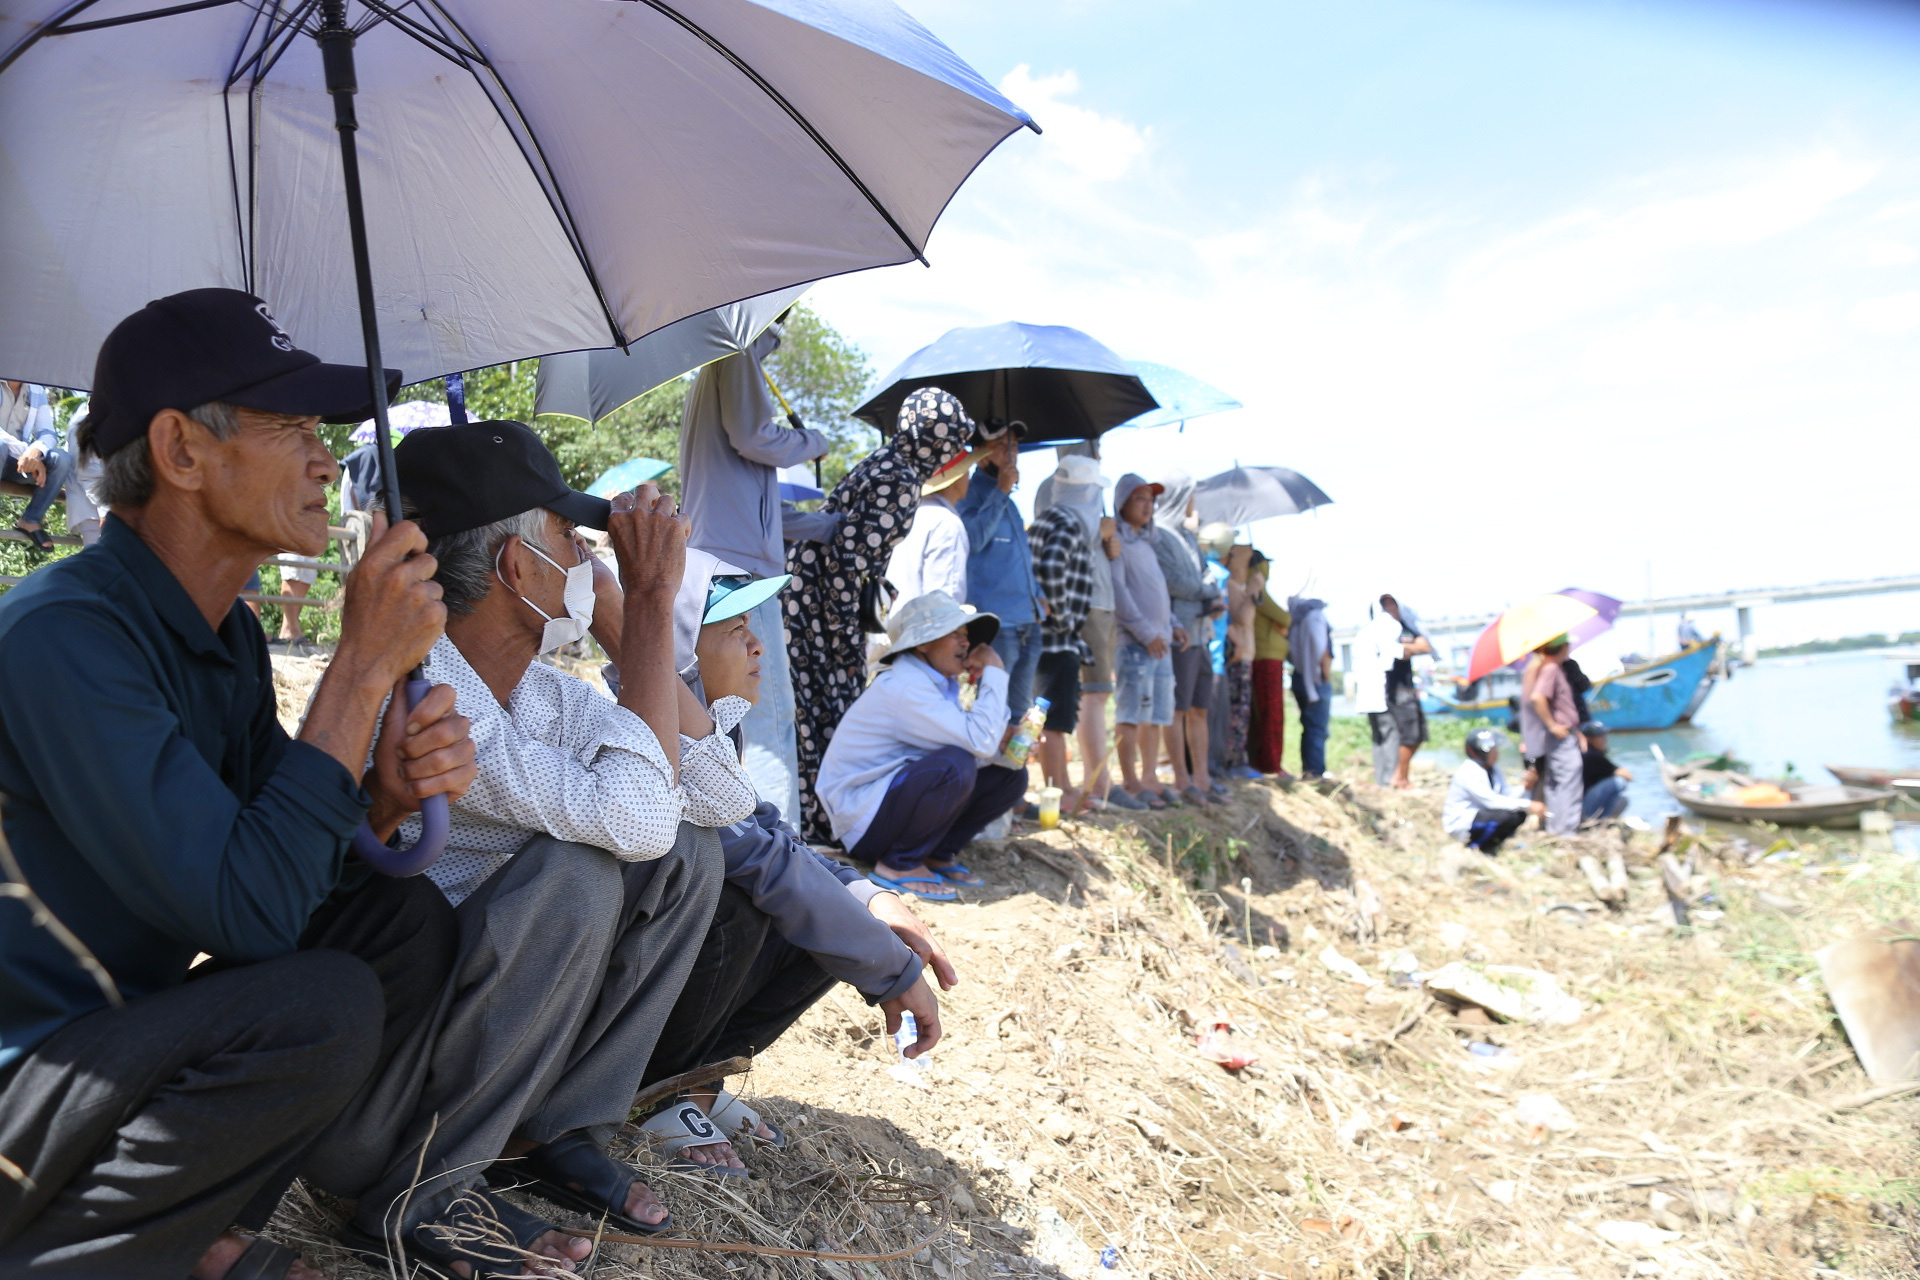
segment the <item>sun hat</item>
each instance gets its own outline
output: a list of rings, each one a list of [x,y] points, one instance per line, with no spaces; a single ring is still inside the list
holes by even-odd
[[[886,664],[897,656],[965,628],[972,644],[991,643],[998,633],[1000,622],[996,614],[976,611],[972,606],[960,604],[946,591],[933,591],[914,598],[894,608],[886,619],[890,644],[888,653],[879,659]]]
[[[1108,479],[1100,472],[1098,459],[1081,454],[1067,454],[1060,457],[1054,474],[1056,484],[1061,483],[1081,485],[1106,484]]]
[[[981,455],[981,451],[977,450],[960,454],[936,471],[921,487],[922,496],[930,496],[947,488],[967,476],[970,469]]]
[[[1201,528],[1198,534],[1198,540],[1202,546],[1214,551],[1221,556],[1235,543],[1235,530],[1233,526],[1222,522],[1212,522]]]

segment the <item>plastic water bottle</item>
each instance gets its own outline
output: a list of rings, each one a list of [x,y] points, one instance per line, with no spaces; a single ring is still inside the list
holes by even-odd
[[[900,1027],[894,1036],[898,1061],[897,1066],[913,1071],[924,1071],[931,1065],[929,1057],[923,1055],[911,1058],[907,1057],[905,1051],[916,1043],[919,1037],[916,1017],[911,1011],[902,1011]]]
[[[1033,747],[1043,730],[1050,705],[1049,699],[1035,698],[1010,737],[1001,756],[995,763],[1011,769],[1024,769]]]

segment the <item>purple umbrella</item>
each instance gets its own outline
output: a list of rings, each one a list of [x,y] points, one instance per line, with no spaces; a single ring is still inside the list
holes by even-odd
[[[1583,589],[1569,587],[1553,593],[1569,597],[1597,611],[1594,616],[1572,627],[1567,633],[1570,649],[1576,649],[1613,627],[1623,606],[1621,601],[1612,597]],[[1530,655],[1524,655],[1509,666],[1517,670],[1524,667]]]

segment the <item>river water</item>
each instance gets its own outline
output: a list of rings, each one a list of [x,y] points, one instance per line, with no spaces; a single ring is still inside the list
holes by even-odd
[[[1737,670],[1731,680],[1718,683],[1692,724],[1656,732],[1613,733],[1609,746],[1614,761],[1632,772],[1629,812],[1651,821],[1679,808],[1661,785],[1650,748],[1655,743],[1675,762],[1700,753],[1727,753],[1750,763],[1759,776],[1780,776],[1791,767],[1809,781],[1833,782],[1824,765],[1920,768],[1920,726],[1897,724],[1887,710],[1887,692],[1895,671],[1893,664],[1873,651],[1765,659]],[[1435,761],[1451,767],[1458,757]],[[1503,759],[1511,774],[1515,762]]]

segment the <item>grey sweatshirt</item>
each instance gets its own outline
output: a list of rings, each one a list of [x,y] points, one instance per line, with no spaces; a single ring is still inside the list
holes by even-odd
[[[1147,647],[1155,638],[1171,644],[1173,620],[1167,584],[1155,550],[1155,527],[1150,521],[1144,530],[1136,530],[1123,519],[1119,521],[1120,557],[1111,562],[1117,630],[1121,641]],[[1134,475],[1123,476],[1114,493],[1114,507],[1118,511],[1141,481]]]
[[[689,542],[761,577],[786,571],[777,469],[824,455],[830,446],[822,433],[811,428],[796,432],[779,417],[759,364],[778,344],[770,331],[755,342],[751,352],[726,357],[701,369],[688,393],[683,412],[678,458],[683,488],[682,506],[692,525]]]
[[[811,850],[780,817],[776,806],[763,801],[749,817],[719,830],[726,879],[748,894],[758,909],[771,917],[778,933],[791,944],[810,953],[825,972],[857,988],[871,1004],[900,997],[919,978],[923,962],[889,927],[867,911],[868,900],[885,891],[857,871]]]

